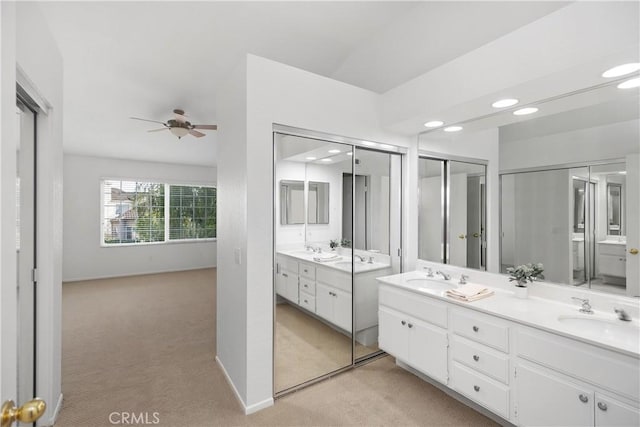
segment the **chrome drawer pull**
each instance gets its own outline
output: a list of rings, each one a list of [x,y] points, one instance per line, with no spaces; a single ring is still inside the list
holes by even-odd
[[[285,273],[282,273],[283,277],[287,278],[289,276]]]
[[[308,288],[308,285],[306,284],[303,285],[305,286],[303,287]]]
[[[586,395],[582,394],[579,395],[579,400],[584,403],[587,403],[589,399],[588,398]]]
[[[607,407],[606,403],[602,402],[598,402],[598,405],[597,405],[599,409],[603,411],[607,411]]]
[[[475,326],[473,326],[473,330],[474,332],[478,332],[479,331],[479,327]]]
[[[479,356],[477,355],[473,355],[474,362],[475,360],[476,362],[479,361]]]
[[[408,326],[410,328],[414,327],[413,326],[413,324],[409,323]]]
[[[307,303],[309,302],[305,299],[304,302]]]
[[[477,392],[479,392],[480,388],[479,386],[475,385],[474,386],[474,390]]]
[[[402,320],[401,323],[403,326],[406,325],[406,321]]]

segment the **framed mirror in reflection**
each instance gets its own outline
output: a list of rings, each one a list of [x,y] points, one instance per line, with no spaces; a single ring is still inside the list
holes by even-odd
[[[329,224],[329,208],[330,204],[329,193],[329,183],[325,182],[309,181],[308,186],[308,191],[307,210],[308,214],[307,221],[308,224]]]
[[[286,180],[280,180],[280,224],[285,225],[304,224],[304,181]]]

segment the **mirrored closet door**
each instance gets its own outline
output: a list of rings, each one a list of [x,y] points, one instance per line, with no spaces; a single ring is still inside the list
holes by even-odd
[[[380,353],[377,343],[378,330],[377,313],[378,277],[401,272],[401,154],[387,152],[319,138],[274,131],[274,394],[278,396],[350,367],[361,361]]]

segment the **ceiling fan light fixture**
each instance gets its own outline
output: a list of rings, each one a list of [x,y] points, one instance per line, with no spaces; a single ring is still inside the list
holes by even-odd
[[[170,130],[172,134],[180,139],[181,138],[185,136],[189,133],[189,130],[187,128],[181,127],[171,127]]]

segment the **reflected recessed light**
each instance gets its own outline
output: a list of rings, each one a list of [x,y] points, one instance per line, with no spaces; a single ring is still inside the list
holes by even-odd
[[[441,126],[445,123],[444,122],[439,120],[433,120],[435,121],[431,121],[424,123],[424,126],[428,128],[433,128]]]
[[[351,156],[353,155],[353,152],[347,152],[346,155]]]
[[[310,160],[310,161],[318,159],[315,157],[306,157],[306,160]]]
[[[379,148],[383,149],[390,150],[394,148],[392,145],[384,144],[379,144]]]
[[[341,151],[337,149],[332,149],[328,151],[329,153],[334,154],[340,153]]]
[[[626,64],[620,65],[612,68],[606,71],[602,75],[602,77],[609,78],[617,77],[632,73],[640,70],[640,63],[628,63]]]
[[[376,146],[377,144],[378,143],[367,141],[362,141],[362,144],[368,146]]]
[[[619,171],[618,174],[625,175],[627,174],[627,171]]]
[[[519,102],[517,99],[503,99],[497,101],[492,104],[492,107],[497,108],[504,108],[509,107],[515,105]]]
[[[633,88],[640,87],[640,78],[634,78],[621,83],[617,86],[617,87],[621,89],[628,89]]]
[[[526,115],[536,113],[538,110],[538,108],[532,107],[527,107],[514,111],[512,114],[520,116],[521,115]]]
[[[444,128],[445,133],[446,132],[455,132],[459,131],[463,129],[462,126],[450,126],[446,128]]]
[[[321,161],[326,162],[330,162],[333,160],[330,158],[324,158],[322,159],[321,160]]]

